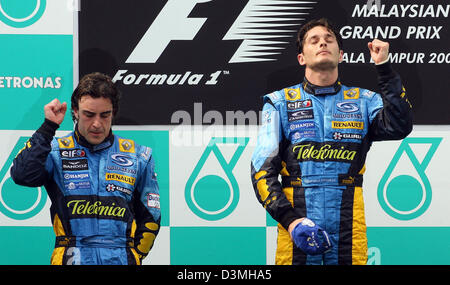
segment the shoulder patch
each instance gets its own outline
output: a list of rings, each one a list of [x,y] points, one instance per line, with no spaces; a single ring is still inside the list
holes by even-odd
[[[57,139],[59,147],[60,148],[66,149],[69,148],[73,148],[75,147],[73,137],[71,136],[67,136],[69,137],[65,137]]]
[[[352,89],[345,90],[343,91],[344,99],[359,99],[360,92],[359,88],[350,88]]]
[[[277,102],[278,101],[282,100],[282,97],[280,96],[278,91],[277,91],[270,93],[263,96],[263,103],[267,103],[265,102],[270,101],[273,103]]]
[[[375,92],[370,90],[364,89],[361,93],[362,96],[370,99],[371,98],[376,94]]]
[[[286,100],[292,101],[299,100],[301,99],[301,95],[300,88],[294,88],[296,89],[290,88],[285,88],[284,91]]]
[[[144,151],[140,153],[141,157],[142,157],[146,160],[149,160],[151,156],[152,152],[152,149],[149,147],[143,147],[144,149]]]
[[[135,144],[133,140],[119,138],[118,140],[119,144],[119,149],[121,152],[134,153],[135,153]]]

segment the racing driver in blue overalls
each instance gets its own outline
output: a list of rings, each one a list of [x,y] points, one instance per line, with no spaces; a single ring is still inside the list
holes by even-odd
[[[258,201],[278,223],[278,234],[275,264],[367,264],[367,243],[362,184],[366,155],[373,141],[403,139],[412,131],[412,110],[399,76],[392,68],[389,59],[389,43],[376,39],[367,44],[376,67],[381,94],[361,88],[344,86],[338,78],[338,64],[343,59],[342,40],[338,32],[325,18],[308,22],[299,29],[297,41],[299,64],[305,67],[305,77],[302,83],[263,96],[262,124],[251,162],[251,176]],[[278,178],[281,174],[281,184]]]
[[[55,99],[44,107],[45,120],[41,127],[35,132],[13,161],[11,176],[16,183],[25,186],[36,187],[44,185],[52,203],[50,211],[53,226],[56,236],[55,247],[51,259],[51,264],[60,265],[82,264],[119,265],[125,264],[138,265],[146,257],[153,245],[160,228],[160,211],[159,190],[156,178],[154,161],[151,148],[140,145],[131,140],[114,135],[111,130],[112,121],[118,110],[119,92],[109,76],[97,72],[83,76],[71,97],[72,117],[76,124],[74,131],[60,138],[54,138],[56,130],[63,121],[68,105]]]

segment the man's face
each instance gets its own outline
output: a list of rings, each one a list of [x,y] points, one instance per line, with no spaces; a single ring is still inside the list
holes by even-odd
[[[113,107],[110,99],[101,97],[99,98],[94,98],[88,95],[85,95],[81,97],[78,105],[79,109],[73,111],[78,121],[78,129],[81,135],[91,144],[96,145],[102,142],[109,134],[112,122]]]
[[[297,55],[300,65],[306,65],[307,68],[318,71],[324,71],[333,69],[337,67],[338,63],[342,61],[343,51],[339,49],[339,47],[335,35],[324,26],[316,26],[308,31],[305,36],[303,46],[303,52]]]

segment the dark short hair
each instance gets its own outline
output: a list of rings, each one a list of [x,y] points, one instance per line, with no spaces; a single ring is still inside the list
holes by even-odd
[[[343,42],[341,36],[339,32],[329,20],[325,18],[320,18],[322,19],[315,19],[308,22],[301,26],[298,33],[296,42],[298,50],[298,54],[303,52],[303,46],[305,38],[306,35],[308,31],[317,26],[322,26],[326,28],[335,35],[339,48],[341,51],[343,48]]]
[[[78,85],[72,94],[71,99],[71,106],[72,118],[75,122],[74,110],[79,110],[79,102],[83,96],[89,95],[93,98],[99,98],[101,97],[110,99],[113,107],[113,118],[117,113],[119,108],[120,92],[112,81],[112,79],[108,75],[97,72],[85,75],[81,79]]]

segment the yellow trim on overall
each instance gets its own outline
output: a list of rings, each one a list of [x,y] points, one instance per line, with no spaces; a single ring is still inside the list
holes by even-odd
[[[53,222],[53,228],[56,236],[65,236],[66,234],[62,225],[62,223],[58,215],[59,214],[55,214]]]
[[[63,259],[66,247],[58,247],[54,249],[51,258],[51,265],[63,265]]]
[[[279,224],[278,223],[278,228],[277,247],[276,251],[275,264],[278,265],[292,265],[293,255],[293,243],[290,236],[289,232],[285,229]]]
[[[265,179],[259,179],[268,173],[267,172],[263,170],[258,172],[254,175],[255,180],[258,180],[257,185],[258,193],[262,202],[264,202],[264,206],[265,208],[270,201],[266,201],[266,200],[270,194],[269,190],[268,189],[267,180]]]
[[[366,166],[365,163],[359,173],[361,175],[363,175],[365,173],[366,169]]]
[[[359,265],[365,265],[367,262],[367,241],[366,228],[364,208],[363,191],[361,187],[355,187],[354,193],[353,214],[352,247],[352,264]]]
[[[287,169],[287,165],[286,162],[282,161],[281,164],[282,165],[282,169],[280,170],[280,174],[283,176],[290,176],[290,175]]]
[[[136,262],[136,265],[140,265],[140,259],[139,255],[133,247],[130,247],[130,250],[134,257]],[[131,226],[130,237],[134,239],[135,235],[135,232],[137,227],[136,220],[135,222],[134,218]]]
[[[278,229],[277,246],[276,252],[275,263],[277,265],[292,265],[293,253],[293,243],[289,232],[279,224],[277,225]],[[287,199],[293,206],[293,193],[294,187],[286,187],[282,189]]]
[[[144,232],[142,235],[142,237],[137,246],[137,249],[141,252],[145,253],[146,254],[149,252],[153,245],[154,241],[156,237],[153,233],[148,232]]]
[[[61,265],[63,264],[63,260],[64,254],[66,247],[56,247],[53,251],[51,258],[51,265]],[[66,234],[62,225],[62,223],[58,215],[56,213],[53,220],[53,228],[56,236],[65,236]]]
[[[255,180],[257,180],[261,178],[263,176],[267,174],[267,171],[263,170],[258,172],[255,174]]]
[[[292,187],[286,187],[282,189],[284,190],[283,191],[287,199],[291,204],[293,206],[294,206],[293,203],[293,194],[294,188]]]
[[[130,248],[130,250],[134,257],[136,262],[136,265],[141,265],[141,261],[140,260],[139,255],[134,248]]]

